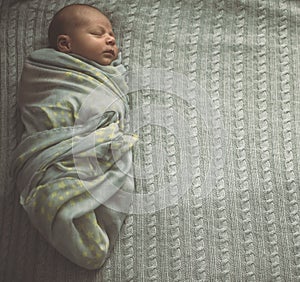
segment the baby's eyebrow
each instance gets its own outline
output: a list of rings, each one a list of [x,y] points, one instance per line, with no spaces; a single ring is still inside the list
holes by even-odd
[[[100,30],[100,29],[104,31],[106,29],[104,27],[100,25],[95,25],[97,26],[93,26],[96,28]]]

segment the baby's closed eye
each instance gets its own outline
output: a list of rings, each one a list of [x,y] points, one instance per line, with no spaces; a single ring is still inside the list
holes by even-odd
[[[104,33],[102,32],[91,32],[89,33],[95,36],[100,37],[104,35]]]
[[[105,29],[101,27],[98,27],[90,29],[90,34],[98,36],[103,36],[105,33]]]

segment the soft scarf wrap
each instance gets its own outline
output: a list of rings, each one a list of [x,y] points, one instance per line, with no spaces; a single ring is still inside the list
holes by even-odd
[[[120,58],[108,66],[102,66],[78,56],[65,54],[52,49],[44,48],[33,52],[26,60],[20,84],[18,101],[24,129],[22,139],[14,152],[13,161],[13,173],[16,178],[17,187],[21,194],[21,202],[33,224],[58,251],[73,262],[88,269],[95,269],[101,267],[108,255],[119,232],[130,204],[130,196],[134,188],[131,148],[137,140],[137,136],[124,133],[124,127],[127,104],[126,96],[127,88],[124,77],[126,70],[120,62]]]

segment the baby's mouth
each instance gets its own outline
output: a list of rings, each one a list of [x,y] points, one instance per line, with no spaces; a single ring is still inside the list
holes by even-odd
[[[114,50],[107,50],[102,53],[107,53],[113,55],[111,56],[115,56],[115,54]]]

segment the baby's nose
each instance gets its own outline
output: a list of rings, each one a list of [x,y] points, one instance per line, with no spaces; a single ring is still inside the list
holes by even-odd
[[[106,40],[107,44],[114,45],[115,45],[116,42],[114,37],[109,35],[108,36]]]

